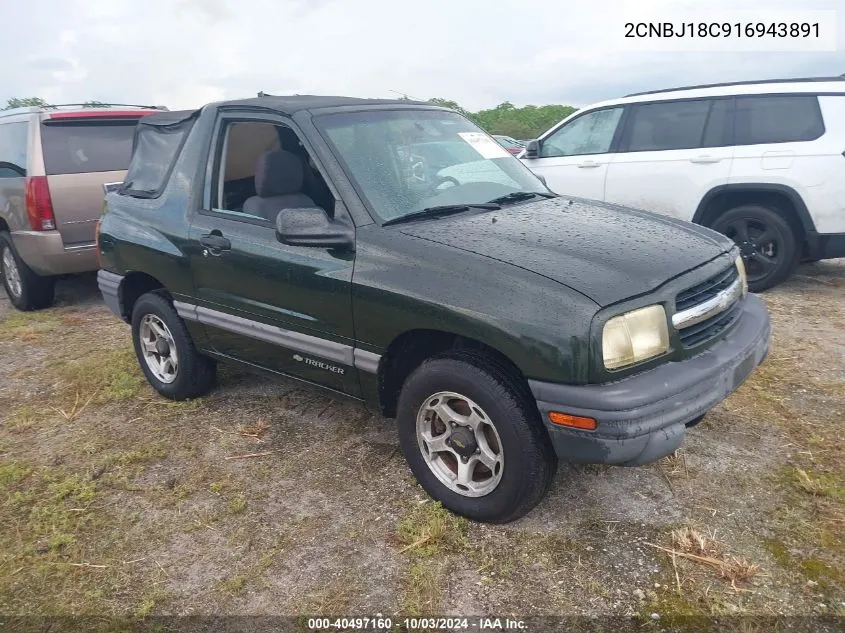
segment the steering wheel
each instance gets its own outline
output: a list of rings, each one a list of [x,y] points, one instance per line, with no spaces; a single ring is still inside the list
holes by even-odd
[[[437,178],[432,187],[433,190],[438,191],[442,191],[449,188],[453,187],[460,186],[460,182],[455,178],[451,176],[446,176]],[[443,184],[451,183],[451,187],[443,187]]]

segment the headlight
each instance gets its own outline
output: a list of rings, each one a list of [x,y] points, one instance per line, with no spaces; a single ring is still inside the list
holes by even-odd
[[[748,292],[748,287],[747,276],[745,267],[744,262],[741,256],[738,256],[735,261],[735,264],[740,278],[742,282],[742,296],[745,296]]]
[[[614,369],[639,362],[667,352],[669,348],[668,324],[664,308],[660,305],[653,305],[626,313],[609,319],[603,328],[602,347],[604,364],[607,369]]]

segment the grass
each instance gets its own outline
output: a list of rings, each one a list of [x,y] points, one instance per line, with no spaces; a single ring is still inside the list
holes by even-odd
[[[442,588],[444,583],[445,575],[441,564],[436,561],[426,560],[418,560],[410,563],[406,573],[401,600],[404,613],[411,617],[437,613],[445,597]]]
[[[446,566],[443,559],[445,554],[459,552],[465,547],[468,522],[444,509],[440,503],[427,501],[422,504],[412,507],[406,516],[398,522],[396,531],[399,542],[403,545],[398,553],[408,556],[409,560],[403,578],[400,600],[404,610],[410,616],[437,613],[445,597],[442,589],[446,584]]]
[[[61,361],[55,366],[55,374],[59,381],[58,393],[63,403],[63,410],[70,411],[79,407],[81,403],[92,402],[99,404],[129,400],[139,395],[146,388],[146,383],[141,372],[132,346],[125,346],[120,348],[103,350],[77,359]]]
[[[230,514],[236,515],[241,514],[245,511],[247,507],[247,503],[244,494],[238,494],[230,499],[228,503],[228,510]]]
[[[686,568],[679,566],[679,561],[686,561],[710,569],[720,578],[729,583],[733,589],[737,591],[737,585],[746,583],[757,574],[758,566],[743,558],[726,553],[725,546],[691,526],[686,526],[672,531],[671,536],[671,547],[666,547],[649,543],[650,546],[670,556],[676,580],[676,587],[680,594],[682,585],[681,570]]]
[[[10,341],[28,343],[41,342],[50,334],[56,331],[62,323],[60,311],[54,309],[36,312],[22,312],[12,311],[0,320],[0,341]]]
[[[224,369],[220,386],[205,399],[179,403],[163,400],[146,387],[128,340],[128,329],[99,306],[72,311],[60,307],[35,318],[0,316],[0,355],[7,364],[0,385],[0,613],[77,613],[145,619],[164,613],[370,613],[430,615],[473,608],[485,613],[544,614],[639,613],[643,630],[705,628],[710,614],[755,614],[780,612],[809,613],[822,601],[832,613],[842,596],[842,445],[837,436],[845,386],[825,350],[811,341],[786,336],[777,321],[772,356],[731,399],[694,433],[709,436],[736,432],[733,460],[702,451],[700,441],[661,461],[655,471],[590,467],[563,469],[548,500],[522,523],[486,527],[457,518],[434,502],[416,503],[419,491],[396,450],[392,428],[355,406],[333,401],[307,387],[287,385],[265,391],[253,378]],[[666,514],[639,518],[665,481],[673,496]],[[225,461],[225,456],[274,450],[281,458]],[[606,489],[616,479],[633,492],[625,499]],[[11,332],[26,338],[22,353],[6,338]],[[69,333],[61,339],[52,336],[57,324]],[[646,540],[677,553],[666,552],[643,545]],[[783,315],[797,309],[784,302]]]
[[[788,466],[782,472],[784,481],[790,484],[799,490],[809,495],[839,500],[845,499],[845,487],[842,482],[842,474],[826,473],[817,473],[793,466]]]
[[[755,417],[772,423],[783,437],[783,452],[791,454],[786,463],[776,470],[765,475],[762,483],[780,493],[782,499],[766,521],[769,534],[760,539],[761,546],[770,553],[779,566],[810,580],[822,579],[825,583],[823,589],[831,593],[842,590],[843,576],[829,571],[841,569],[845,560],[845,543],[843,539],[845,487],[845,447],[840,438],[841,414],[845,381],[830,381],[824,367],[833,359],[818,344],[799,339],[786,341],[773,349],[771,356],[755,373],[750,381],[731,400],[738,409],[754,411]],[[789,552],[802,552],[798,556]]]
[[[405,545],[399,552],[407,552],[414,556],[421,558],[434,556],[444,551],[453,551],[462,547],[465,543],[465,538],[468,522],[444,509],[440,503],[426,502],[413,508],[409,514],[397,524],[397,535],[401,543]]]

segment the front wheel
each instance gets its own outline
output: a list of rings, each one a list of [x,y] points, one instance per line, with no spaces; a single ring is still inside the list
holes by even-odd
[[[148,381],[161,395],[174,400],[181,400],[197,397],[207,392],[215,382],[216,362],[198,353],[184,323],[170,303],[158,293],[148,293],[138,299],[132,311],[132,331],[134,347],[140,366]]]
[[[759,292],[771,288],[784,280],[793,272],[799,261],[799,251],[794,233],[788,222],[775,210],[761,205],[749,204],[728,210],[714,221],[711,227],[731,238],[739,247],[746,269],[749,288],[752,292]]]
[[[478,521],[504,524],[525,515],[542,499],[550,486],[557,466],[557,461],[530,395],[502,367],[480,355],[460,352],[428,359],[409,376],[402,388],[398,406],[397,422],[401,447],[412,471],[424,489],[450,511]]]

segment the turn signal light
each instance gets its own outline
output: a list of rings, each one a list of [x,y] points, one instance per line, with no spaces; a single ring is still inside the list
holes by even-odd
[[[554,424],[584,430],[595,430],[598,424],[596,420],[592,418],[572,415],[554,411],[548,413],[549,420]]]

